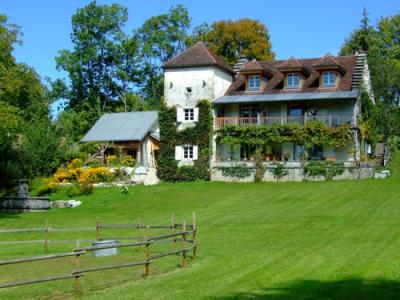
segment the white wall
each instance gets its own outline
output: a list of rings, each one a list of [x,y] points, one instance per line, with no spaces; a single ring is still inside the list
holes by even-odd
[[[189,68],[175,69],[167,69],[164,73],[164,97],[165,101],[168,106],[187,107],[195,107],[198,101],[204,99],[212,100],[224,94],[232,82],[232,76],[222,71],[218,68],[212,66],[208,67]],[[186,87],[191,87],[193,92],[189,93],[186,92]]]

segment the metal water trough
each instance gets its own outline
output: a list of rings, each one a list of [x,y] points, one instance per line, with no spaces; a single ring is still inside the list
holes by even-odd
[[[102,257],[109,256],[118,255],[119,251],[118,248],[105,248],[107,249],[103,249],[93,250],[93,256],[96,257]],[[114,246],[118,246],[119,242],[115,240],[104,240],[100,241],[97,241],[92,243],[92,246],[102,248],[100,247]]]

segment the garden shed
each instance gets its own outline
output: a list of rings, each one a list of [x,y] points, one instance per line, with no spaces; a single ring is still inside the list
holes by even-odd
[[[157,157],[159,149],[159,144],[158,111],[145,111],[141,112],[105,113],[100,118],[86,134],[80,142],[89,142],[108,143],[112,142],[121,152],[127,155],[131,155],[138,163],[148,167],[157,167]]]

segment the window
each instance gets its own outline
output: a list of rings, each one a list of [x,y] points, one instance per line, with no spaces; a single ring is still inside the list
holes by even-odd
[[[287,77],[286,87],[289,88],[299,88],[300,78],[300,77],[298,73],[290,73],[292,74],[288,74]]]
[[[248,79],[248,90],[259,90],[260,88],[260,76],[258,75],[254,76],[249,76]]]
[[[194,121],[194,109],[192,108],[186,108],[188,109],[184,109],[184,120],[187,121]]]
[[[322,87],[335,87],[336,85],[336,73],[332,71],[328,72],[323,72],[322,75]]]
[[[259,109],[259,106],[256,104],[250,104],[248,105],[241,105],[240,108],[240,116],[243,118],[257,118]]]
[[[186,92],[188,93],[192,93],[192,88],[190,87],[186,87]]]
[[[193,153],[193,146],[184,146],[183,149],[183,158],[186,159],[192,159],[194,158]]]

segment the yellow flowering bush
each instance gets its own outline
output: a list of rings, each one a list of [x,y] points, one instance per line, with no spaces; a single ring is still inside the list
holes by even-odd
[[[64,182],[68,181],[68,172],[64,168],[60,168],[58,169],[57,169],[54,175],[54,178],[56,182]]]
[[[68,162],[67,169],[67,170],[74,169],[81,167],[82,167],[83,163],[81,159],[80,158],[77,158],[73,159],[69,164]]]
[[[135,164],[135,159],[130,155],[126,155],[122,161],[122,164],[128,166],[134,166]]]
[[[112,164],[116,163],[118,159],[116,155],[111,155],[107,156],[107,162],[110,164]]]
[[[82,171],[77,179],[77,182],[82,184],[85,183],[92,183],[107,182],[112,181],[113,177],[114,177],[113,173],[111,173],[109,169],[105,167],[94,167],[96,168],[92,168],[82,169]]]
[[[67,168],[58,168],[53,177],[55,182],[61,183],[64,182],[76,182],[80,184],[108,182],[113,180],[114,176],[107,167],[95,167],[87,168],[81,167],[82,163],[81,159],[73,159],[67,166]]]

